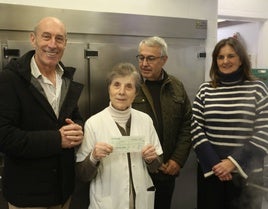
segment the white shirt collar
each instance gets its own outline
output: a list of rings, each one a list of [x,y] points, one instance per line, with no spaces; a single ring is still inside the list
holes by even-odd
[[[34,77],[38,79],[39,78],[41,77],[39,76],[43,76],[42,75],[38,67],[34,58],[34,55],[31,60],[30,67],[31,65],[31,73]],[[64,72],[63,68],[58,64],[57,63],[56,72],[61,78]]]

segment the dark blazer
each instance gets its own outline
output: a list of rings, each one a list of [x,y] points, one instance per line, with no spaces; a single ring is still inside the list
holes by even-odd
[[[0,75],[0,152],[5,153],[4,163],[5,163],[2,177],[3,187],[3,194],[7,201],[19,207],[26,207],[49,206],[64,203],[70,196],[74,188],[74,179],[75,175],[74,171],[75,157],[74,149],[61,149],[61,136],[59,130],[65,123],[65,119],[69,118],[82,125],[83,122],[78,110],[77,103],[83,87],[81,84],[72,81],[74,68],[66,68],[60,63],[64,70],[61,97],[59,118],[58,119],[43,92],[41,86],[35,78],[31,76],[30,62],[35,51],[30,51],[17,60],[13,60],[8,64]]]

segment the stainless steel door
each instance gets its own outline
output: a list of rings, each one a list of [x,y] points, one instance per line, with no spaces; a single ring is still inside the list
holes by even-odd
[[[114,65],[120,62],[130,62],[135,64],[135,56],[136,52],[135,48],[136,46],[131,44],[99,43],[89,43],[90,49],[98,51],[98,57],[90,59],[90,69],[91,79],[89,85],[91,114],[97,113],[98,112],[109,105],[108,89],[107,88],[106,79],[107,75]]]
[[[138,42],[144,37],[126,37],[116,36],[108,38],[100,35],[98,38],[80,36],[73,41],[72,34],[69,40],[62,61],[65,66],[71,66],[76,68],[74,80],[84,84],[84,88],[81,96],[79,100],[79,107],[81,112],[85,119],[98,112],[107,106],[109,102],[108,91],[106,83],[106,76],[113,66],[119,62],[130,62],[139,67],[135,57],[137,53]],[[199,86],[203,81],[204,77],[204,58],[199,58],[197,53],[204,52],[204,41],[197,39],[183,39],[165,38],[169,47],[169,58],[167,63],[164,67],[167,72],[174,75],[183,82],[190,98],[192,101]],[[195,208],[195,202],[187,200],[196,198],[196,182],[195,175],[196,171],[195,164],[195,155],[191,153],[189,159],[176,182],[176,186],[172,205],[173,208]],[[28,40],[3,40],[2,46],[12,49],[20,49],[20,54],[23,54],[32,48]],[[86,59],[84,55],[85,48],[86,49],[98,52],[98,56],[92,57]],[[83,189],[82,193],[85,194],[89,186],[77,182],[78,190]],[[79,199],[80,194],[73,197],[78,199],[76,204],[88,201]],[[7,63],[10,58],[4,58],[3,63]],[[186,186],[188,192],[185,191]]]
[[[78,103],[79,107],[81,113],[84,117],[85,118],[89,116],[89,100],[88,83],[89,83],[87,78],[88,78],[87,60],[84,59],[84,50],[87,46],[87,43],[83,42],[68,42],[62,61],[65,66],[68,66],[76,68],[76,71],[74,76],[74,80],[83,84],[84,84],[84,88],[81,96]],[[1,52],[3,55],[3,48],[12,49],[18,49],[20,52],[20,56],[21,56],[28,51],[33,49],[33,48],[30,43],[29,40],[7,40],[2,43],[2,48]],[[2,67],[8,63],[13,56],[10,56],[6,57],[2,56]]]

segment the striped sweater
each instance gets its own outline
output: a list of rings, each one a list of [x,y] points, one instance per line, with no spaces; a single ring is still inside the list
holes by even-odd
[[[212,167],[224,159],[228,158],[235,164],[238,172],[246,179],[251,172],[262,171],[263,165],[263,158],[268,152],[268,93],[267,88],[263,82],[259,81],[245,81],[235,85],[224,85],[214,88],[207,82],[203,83],[200,87],[193,104],[192,131],[192,143],[199,162],[203,170],[205,178],[213,174]]]

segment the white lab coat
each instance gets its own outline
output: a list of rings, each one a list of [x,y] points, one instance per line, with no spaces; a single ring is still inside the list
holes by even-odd
[[[127,155],[126,153],[111,153],[110,155],[100,161],[97,176],[91,181],[90,188],[90,204],[89,209],[129,209],[129,186],[130,179]],[[115,137],[122,136],[115,122],[112,118],[107,108],[88,119],[85,124],[84,135],[84,140],[77,154],[77,162],[83,161],[91,152],[96,143],[100,141],[108,143],[111,137]],[[136,195],[136,209],[154,209],[154,191],[148,191],[146,190],[154,185],[150,177],[145,163],[141,156],[141,152],[137,153],[131,153],[131,164],[133,183]],[[153,122],[149,116],[143,112],[131,109],[131,121],[130,136],[144,136],[145,140],[145,144],[151,144],[155,146],[157,155],[162,155],[162,149],[156,132],[153,126]]]

